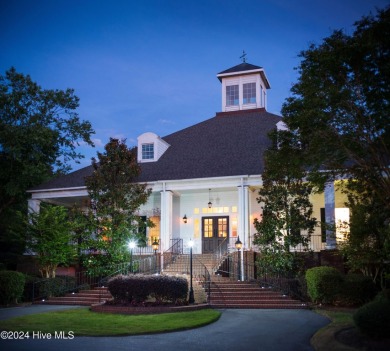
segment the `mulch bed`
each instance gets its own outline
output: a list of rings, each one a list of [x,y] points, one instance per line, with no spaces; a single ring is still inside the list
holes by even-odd
[[[370,338],[360,333],[355,327],[343,329],[336,333],[335,337],[337,341],[341,343],[354,348],[363,350],[368,351],[386,351],[390,350],[390,338],[382,339],[376,339]]]
[[[188,311],[193,311],[211,307],[207,304],[197,304],[180,306],[172,305],[152,305],[140,306],[124,305],[102,304],[90,306],[90,310],[94,312],[104,313],[125,314],[153,314],[168,313]]]

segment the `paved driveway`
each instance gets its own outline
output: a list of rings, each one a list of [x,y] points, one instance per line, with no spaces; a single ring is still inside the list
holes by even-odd
[[[185,331],[160,334],[120,337],[75,337],[71,340],[39,340],[35,339],[10,341],[0,340],[0,349],[10,351],[18,350],[33,351],[108,351],[124,350],[129,351],[217,351],[242,350],[249,351],[253,350],[266,351],[300,351],[313,350],[310,344],[310,338],[318,329],[329,323],[328,319],[308,310],[255,310],[227,309],[222,311],[222,316],[217,322],[201,328]],[[0,313],[0,319],[4,319],[4,315],[11,316],[4,308]],[[25,308],[28,314],[35,306]],[[58,306],[51,306],[50,309],[62,308]],[[23,314],[19,310],[18,315]]]

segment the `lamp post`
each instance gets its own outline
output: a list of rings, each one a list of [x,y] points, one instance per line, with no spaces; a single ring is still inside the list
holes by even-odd
[[[152,247],[154,251],[155,257],[155,270],[157,274],[158,272],[158,267],[157,256],[157,252],[159,245],[158,240],[157,242],[157,238],[155,238],[152,244]]]
[[[191,239],[189,243],[190,249],[190,283],[189,300],[189,304],[193,304],[195,301],[194,297],[193,284],[193,274],[192,257],[192,248],[194,243]]]
[[[239,235],[235,243],[235,246],[238,251],[238,280],[241,281],[241,251],[240,251],[242,247],[242,243],[239,238]]]
[[[133,273],[133,249],[135,248],[136,244],[134,241],[130,241],[128,245],[130,250],[130,272]]]

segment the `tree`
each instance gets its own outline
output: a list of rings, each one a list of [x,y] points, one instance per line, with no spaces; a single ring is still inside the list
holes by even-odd
[[[37,260],[41,276],[47,278],[54,278],[56,269],[61,264],[68,265],[73,261],[76,256],[76,244],[71,224],[68,220],[68,213],[67,209],[61,206],[43,205],[39,213],[30,213],[27,225],[27,246],[31,253],[37,255]]]
[[[290,252],[290,248],[300,245],[307,247],[316,224],[316,219],[312,217],[313,209],[309,197],[312,192],[312,186],[304,180],[306,171],[302,168],[300,157],[301,153],[300,143],[295,134],[288,131],[278,131],[270,135],[274,142],[272,147],[268,149],[264,156],[265,162],[265,170],[262,175],[263,185],[259,192],[258,202],[262,204],[262,215],[261,220],[255,219],[254,224],[257,231],[253,243],[261,247],[261,254],[259,262],[261,268],[278,272],[290,272],[296,269],[297,258]],[[288,157],[293,153],[297,157]]]
[[[351,216],[349,224],[350,232],[347,238],[348,240],[340,245],[341,251],[347,260],[347,265],[351,270],[360,272],[364,275],[370,277],[374,283],[384,289],[389,278],[390,272],[390,268],[389,264],[390,258],[390,224],[387,211],[375,197],[375,194],[365,191],[357,181],[349,183],[348,194],[348,204],[351,210]],[[358,191],[352,191],[354,187]]]
[[[308,49],[299,53],[302,60],[298,68],[299,76],[298,82],[292,86],[292,96],[285,101],[282,110],[285,125],[300,140],[300,154],[290,153],[287,157],[292,158],[308,171],[307,178],[313,186],[323,189],[327,181],[343,178],[347,180],[345,189],[349,199],[347,205],[352,211],[350,226],[349,243],[343,247],[351,268],[363,271],[372,276],[374,281],[388,271],[390,230],[389,226],[390,220],[390,121],[390,6],[372,16],[365,17],[355,23],[355,30],[351,36],[337,29],[319,45],[312,44]]]
[[[94,157],[92,161],[93,174],[85,179],[91,202],[90,209],[94,216],[95,224],[95,237],[88,240],[85,244],[88,249],[93,249],[95,254],[85,256],[84,263],[87,267],[102,270],[112,265],[129,261],[129,253],[128,244],[130,240],[139,240],[138,231],[140,226],[153,226],[150,222],[143,223],[142,218],[136,214],[140,206],[146,203],[151,191],[146,184],[136,183],[142,169],[137,162],[136,148],[128,149],[124,140],[110,138],[109,142],[105,147],[105,153],[98,153],[98,162]]]
[[[376,17],[366,17],[355,23],[356,29],[352,36],[340,30],[335,31],[319,45],[311,44],[309,49],[299,53],[302,60],[298,69],[300,76],[297,83],[291,89],[293,95],[284,102],[282,111],[285,123],[290,130],[298,134],[305,155],[304,159],[307,169],[310,169],[309,179],[322,187],[327,180],[341,177],[358,180],[365,189],[376,194],[376,198],[390,211],[390,170],[389,166],[390,132],[389,114],[390,108],[390,7],[379,11]]]
[[[27,197],[26,190],[44,182],[57,174],[66,172],[70,169],[69,162],[73,160],[77,161],[84,156],[75,151],[80,140],[93,147],[90,137],[94,133],[89,122],[80,120],[76,111],[79,105],[79,100],[72,89],[63,90],[45,90],[32,80],[29,75],[23,75],[12,68],[0,77],[0,213],[1,251],[18,250],[23,249],[23,243],[12,247],[8,244],[11,238],[8,237],[10,232],[9,228],[16,221],[15,214],[18,210],[27,213]]]

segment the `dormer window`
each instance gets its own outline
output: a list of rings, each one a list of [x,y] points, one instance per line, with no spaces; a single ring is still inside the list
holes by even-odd
[[[169,147],[169,144],[155,134],[150,132],[148,132],[143,134],[138,137],[138,145],[137,158],[138,162],[144,163],[149,162],[157,162],[160,158],[166,151]]]
[[[226,105],[228,106],[232,106],[239,105],[239,86],[237,85],[233,85],[229,86],[226,86]]]
[[[146,144],[142,144],[142,160],[150,160],[154,159],[154,143],[150,143]]]
[[[254,83],[249,83],[243,84],[243,104],[251,104],[256,103],[256,83],[252,82]]]

